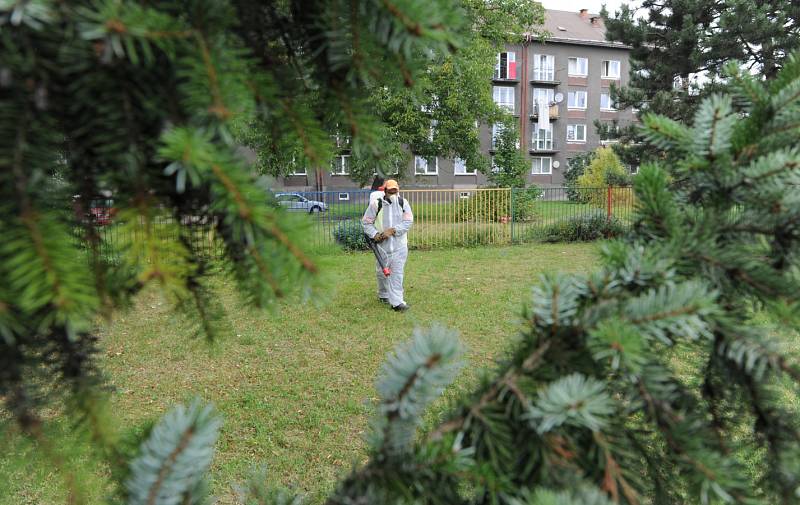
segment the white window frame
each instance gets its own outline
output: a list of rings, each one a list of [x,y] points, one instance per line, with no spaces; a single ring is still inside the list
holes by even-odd
[[[491,171],[494,175],[500,172],[500,167],[498,167],[495,163],[495,157],[496,156],[492,155],[490,157]]]
[[[568,109],[579,110],[586,110],[588,102],[588,92],[584,90],[576,90],[572,91],[568,91]],[[579,95],[583,97],[582,106],[580,104],[581,100],[578,100]]]
[[[617,108],[616,108],[610,93],[601,93],[600,98],[600,109],[603,111],[617,111]],[[605,107],[603,104],[603,98],[605,97],[607,98],[607,103]]]
[[[567,142],[572,143],[586,143],[587,133],[586,124],[567,124]],[[579,139],[577,135],[578,131],[582,126],[582,133],[583,131],[582,139]],[[570,130],[572,130],[572,138],[570,138]]]
[[[531,166],[531,175],[552,175],[552,157],[548,156],[536,156],[532,157]],[[542,164],[544,160],[548,160],[548,169],[546,172],[542,170],[543,166]],[[539,160],[539,172],[534,171],[534,163]]]
[[[350,194],[348,193],[341,193],[341,192],[337,194],[339,202],[340,201],[349,201],[350,199]],[[344,198],[343,196],[344,194]]]
[[[510,51],[497,52],[494,74],[494,79],[501,80],[517,80],[518,76],[513,77],[509,77],[509,63],[512,62],[516,63],[516,52]],[[502,61],[502,55],[505,54],[506,56],[505,68],[503,68]],[[505,72],[505,77],[502,76],[504,70]],[[515,67],[515,75],[518,69]]]
[[[618,60],[603,60],[601,68],[601,77],[604,79],[620,79],[621,71],[621,62]],[[616,66],[616,75],[608,73],[612,68],[612,66]],[[614,63],[617,65],[612,65]]]
[[[555,59],[553,55],[543,54],[534,54],[534,62],[533,79],[540,81],[555,81]],[[544,58],[544,65],[542,65],[542,58]]]
[[[349,159],[352,155],[346,154],[342,155],[337,155],[334,159],[336,160],[334,165],[335,169],[331,173],[332,176],[345,176],[349,175],[349,169],[348,171],[349,163]],[[348,162],[345,164],[345,158],[347,158]]]
[[[467,170],[466,162],[458,157],[453,160],[454,174],[456,176],[473,176],[477,174],[477,172],[474,168],[471,172]],[[461,172],[457,171],[459,166],[463,167],[463,170]]]
[[[588,64],[589,66],[588,58],[584,57],[568,57],[568,75],[578,77],[588,77]],[[578,64],[583,62],[583,70],[581,73],[581,65]]]
[[[552,123],[548,128],[544,129],[538,128],[535,124],[532,133],[532,146],[534,151],[550,150],[554,148],[553,131]],[[541,130],[545,132],[543,139],[540,134]]]
[[[429,169],[430,163],[430,159],[419,155],[415,155],[414,160],[414,174],[417,176],[427,176],[438,175],[438,158],[433,156],[434,171],[431,172]],[[419,170],[421,166],[423,167],[422,171]],[[424,166],[419,162],[424,162]]]
[[[288,175],[293,176],[306,176],[307,174],[307,169],[304,165],[302,168],[302,172],[297,171],[297,165],[296,158],[294,155],[291,162],[293,167],[294,167],[293,171]]]
[[[511,86],[493,86],[493,100],[497,105],[515,115],[516,111],[515,88]],[[508,100],[510,92],[510,103]]]

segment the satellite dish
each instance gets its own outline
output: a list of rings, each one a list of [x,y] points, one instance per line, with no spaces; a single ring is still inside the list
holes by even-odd
[[[564,97],[563,93],[560,92],[555,94],[554,99],[555,103],[559,104],[563,101]]]
[[[555,162],[554,160],[552,164],[553,168],[559,168],[560,164],[560,162],[556,160]]]

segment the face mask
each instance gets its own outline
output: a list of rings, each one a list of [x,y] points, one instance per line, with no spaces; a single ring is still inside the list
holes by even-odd
[[[396,194],[392,194],[394,195],[390,195],[389,197],[392,203],[397,203],[398,199],[398,195]]]

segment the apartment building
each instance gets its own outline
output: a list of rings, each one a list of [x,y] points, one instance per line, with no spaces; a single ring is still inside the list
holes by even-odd
[[[621,126],[636,120],[634,110],[617,110],[611,98],[610,86],[626,86],[629,73],[629,47],[605,40],[605,29],[602,18],[584,9],[578,12],[546,10],[544,27],[550,34],[544,43],[527,36],[521,43],[509,45],[497,55],[491,93],[496,103],[511,112],[518,121],[520,134],[520,148],[529,164],[528,181],[544,187],[562,185],[569,158],[579,153],[596,149],[602,144],[594,126],[595,120],[616,122]],[[405,176],[405,187],[470,189],[486,185],[486,177],[457,160],[411,156]],[[282,182],[287,189],[345,191],[356,187],[348,175],[349,156],[345,139],[338,141],[342,153],[334,159],[330,172],[316,174],[303,172],[284,178]],[[498,132],[498,125],[481,125],[481,148],[489,157],[493,153],[494,139]]]

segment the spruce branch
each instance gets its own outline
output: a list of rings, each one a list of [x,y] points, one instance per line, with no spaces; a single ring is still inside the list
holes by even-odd
[[[126,484],[130,505],[178,505],[188,493],[192,493],[201,481],[211,462],[221,422],[210,405],[202,405],[199,400],[195,400],[188,406],[178,405],[157,424],[141,447],[139,456],[130,463],[130,475]]]

